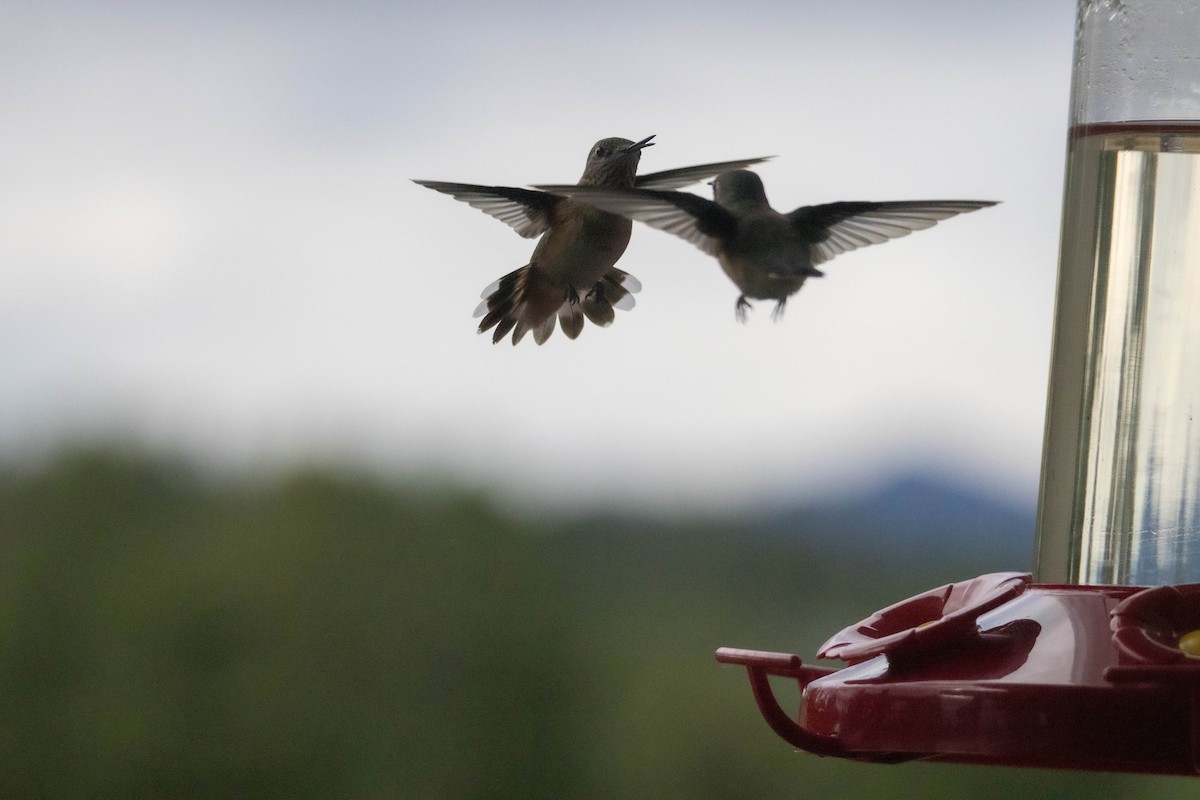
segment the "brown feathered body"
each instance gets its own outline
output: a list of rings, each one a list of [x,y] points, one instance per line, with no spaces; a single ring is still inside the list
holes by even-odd
[[[583,330],[585,318],[602,327],[612,323],[616,308],[632,307],[632,293],[640,288],[635,278],[614,267],[629,243],[632,225],[628,219],[561,196],[547,211],[549,226],[536,245],[530,263],[506,275],[485,291],[484,301],[475,313],[482,316],[479,332],[494,328],[493,341],[499,342],[511,329],[514,345],[530,331],[540,345],[553,333],[557,319],[567,337],[575,339]],[[591,149],[579,186],[634,187],[641,149],[648,144],[615,137],[600,140]]]

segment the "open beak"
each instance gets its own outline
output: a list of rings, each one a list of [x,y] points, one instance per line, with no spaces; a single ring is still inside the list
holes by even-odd
[[[630,145],[624,149],[624,152],[631,152],[643,149],[649,146],[653,146],[654,142],[650,141],[656,136],[652,134],[642,140]]]

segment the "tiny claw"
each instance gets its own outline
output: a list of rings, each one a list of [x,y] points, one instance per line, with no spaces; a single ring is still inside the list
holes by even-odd
[[[735,318],[739,323],[746,324],[748,317],[748,311],[753,307],[746,299],[744,295],[739,295],[735,308]]]

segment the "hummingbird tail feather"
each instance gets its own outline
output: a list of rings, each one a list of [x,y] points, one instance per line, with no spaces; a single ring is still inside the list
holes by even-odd
[[[564,334],[573,340],[578,337],[584,328],[585,318],[580,302],[568,302],[561,305],[558,311],[558,320]]]
[[[542,344],[548,339],[555,329],[556,317],[552,314],[539,324],[533,327],[533,334],[535,341],[538,345]]]
[[[572,290],[564,293],[563,287],[548,279],[544,273],[530,264],[509,273],[484,290],[484,299],[475,310],[475,317],[482,317],[478,329],[480,334],[493,329],[492,340],[496,344],[511,331],[514,346],[531,331],[535,341],[542,345],[552,334],[558,322],[569,339],[575,339],[581,334],[587,319],[601,328],[610,324],[615,320],[615,309],[628,310],[634,306],[633,293],[642,288],[636,278],[613,267],[582,298]]]
[[[484,299],[475,312],[476,317],[483,316],[477,332],[483,333],[493,328],[492,341],[497,344],[512,330],[512,344],[517,344],[531,329],[540,345],[554,330],[554,313],[560,303],[561,291],[529,264],[507,274],[484,290]]]

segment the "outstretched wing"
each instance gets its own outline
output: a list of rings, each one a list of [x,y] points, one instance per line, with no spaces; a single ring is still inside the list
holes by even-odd
[[[769,160],[772,156],[740,160],[719,162],[679,168],[636,176],[635,183],[636,188],[663,190],[677,189],[718,175],[723,172],[740,169]]]
[[[733,236],[737,225],[735,215],[713,202],[689,193],[640,189],[616,189],[592,186],[549,185],[537,187],[548,192],[564,195],[606,211],[637,220],[686,240],[710,255],[716,255],[720,242]]]
[[[812,264],[817,265],[845,252],[907,235],[914,231],[931,227],[940,221],[959,214],[994,205],[995,201],[925,201],[857,202],[850,201],[797,208],[788,215],[792,223],[805,237],[814,242]]]
[[[477,208],[509,225],[522,237],[533,238],[542,234],[550,227],[553,209],[562,201],[561,197],[535,190],[511,187],[485,186],[436,181],[414,180],[418,184],[446,194]]]

